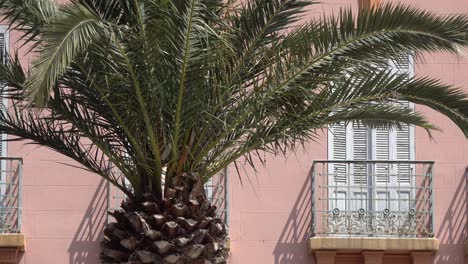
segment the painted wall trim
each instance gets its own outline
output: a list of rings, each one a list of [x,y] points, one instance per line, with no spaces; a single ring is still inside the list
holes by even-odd
[[[382,237],[380,238],[358,237],[312,237],[309,241],[309,252],[312,253],[319,250],[336,250],[353,251],[357,252],[373,250],[382,251],[390,251],[404,253],[402,252],[423,251],[428,251],[435,252],[439,250],[439,240],[435,238],[386,238]]]

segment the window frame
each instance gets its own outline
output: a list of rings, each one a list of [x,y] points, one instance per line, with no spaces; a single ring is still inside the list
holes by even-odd
[[[5,184],[7,181],[6,176],[7,178],[7,161],[3,159],[0,163],[0,181],[1,185],[0,192],[0,196],[5,195],[6,187],[5,189]],[[4,55],[8,54],[10,41],[9,38],[9,27],[6,25],[0,25],[0,34],[4,34],[4,50],[0,51]],[[9,136],[5,133],[0,133],[0,157],[8,157],[8,141],[6,141]],[[9,103],[7,98],[2,98],[2,102],[1,106],[7,111],[8,107],[8,103]],[[0,63],[5,63],[4,61],[0,61]],[[4,111],[1,108],[0,111]]]
[[[10,33],[9,28],[7,25],[0,25],[0,34],[4,34],[4,50],[6,55],[9,51],[10,47],[9,48],[10,41],[9,37]],[[7,141],[3,141],[1,147],[0,155],[3,157],[7,157],[8,153],[7,149],[8,147]],[[2,104],[6,109],[8,106],[8,99],[4,98],[2,98]],[[0,139],[5,140],[8,138],[7,134],[3,133],[0,135]],[[1,166],[1,170],[4,171],[6,170],[5,166],[7,165],[2,163]],[[0,63],[4,63],[5,62],[0,62]]]
[[[335,191],[329,194],[330,198],[338,199],[336,193],[345,191],[345,211],[353,210],[354,196],[354,187],[350,188],[351,185],[359,186],[354,183],[355,174],[345,171],[346,183],[341,187],[335,187]],[[344,129],[345,133],[345,160],[351,161],[356,159],[354,155],[355,148],[354,147],[355,140],[354,135],[354,122],[349,122]],[[366,204],[367,209],[374,210],[378,207],[376,200],[379,185],[373,177],[368,176],[366,180],[366,185],[370,187],[367,192],[367,198],[368,204]],[[377,129],[366,128],[367,160],[376,160],[376,149],[377,141],[376,133]],[[397,161],[397,129],[389,130],[388,147],[388,161]],[[335,137],[332,124],[328,127],[327,140],[328,160],[335,160]],[[409,161],[415,160],[415,130],[414,126],[408,125],[409,143]],[[408,69],[405,70],[410,78],[414,78],[415,73],[414,54],[408,53]],[[376,173],[375,165],[371,168],[369,165],[366,170],[367,174],[371,175]],[[393,62],[389,62],[389,66],[396,71],[400,71],[404,67],[400,68]],[[331,162],[328,167],[328,171],[331,172],[335,170],[334,166]],[[408,106],[414,111],[415,107],[414,103],[408,102]],[[388,193],[389,203],[395,195]],[[411,190],[410,197],[415,197],[414,190]],[[410,178],[410,186],[414,185],[413,179]],[[338,200],[333,203],[338,207]],[[333,182],[334,185],[341,185],[337,182]],[[409,170],[414,170],[413,165]],[[330,177],[328,180],[330,186]],[[390,204],[386,207],[390,208]],[[400,203],[398,207],[400,210]],[[394,178],[392,181],[396,181]]]
[[[332,130],[332,126],[329,126],[327,130],[327,156],[329,160],[333,160],[334,153],[333,150],[334,148],[333,143],[334,135]],[[410,160],[415,160],[415,127],[410,124],[409,129],[410,144],[409,149]],[[408,72],[409,78],[414,78],[415,74],[415,69],[414,54],[409,54],[409,63]],[[350,140],[352,131],[352,122],[346,126],[346,141]],[[373,130],[369,128],[368,134],[368,147],[372,147],[369,144],[374,144],[376,138],[371,135],[369,139],[369,133],[373,134]],[[346,143],[346,147],[347,159],[349,158],[348,153],[352,153],[352,145]],[[392,144],[396,144],[395,133],[390,133],[390,141]],[[409,102],[409,107],[413,110],[415,110],[415,104],[410,102]],[[391,153],[394,154],[389,156],[393,159],[389,160],[395,160],[395,153]],[[368,158],[370,155],[370,151],[368,151]]]

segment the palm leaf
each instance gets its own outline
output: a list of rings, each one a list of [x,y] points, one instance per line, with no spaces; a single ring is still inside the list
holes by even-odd
[[[33,48],[38,46],[40,42],[40,38],[36,38],[40,35],[47,24],[50,18],[54,17],[57,11],[57,7],[51,0],[25,0],[21,1],[1,0],[0,3],[0,11],[5,20],[8,20],[10,24],[10,28],[22,32],[23,44],[33,43]]]
[[[249,165],[254,165],[253,156],[263,152],[282,154],[295,149],[298,144],[316,140],[320,130],[335,123],[356,121],[368,126],[395,129],[408,124],[429,129],[438,129],[418,113],[398,103],[404,100],[427,106],[447,116],[468,136],[468,96],[459,89],[430,78],[411,78],[406,74],[387,69],[389,61],[398,60],[402,54],[441,51],[458,54],[460,48],[468,46],[468,17],[464,15],[452,16],[438,16],[426,11],[402,5],[390,4],[356,13],[344,8],[337,14],[301,23],[305,8],[316,2],[299,0],[249,1],[237,6],[228,1],[208,0],[161,1],[151,0],[76,0],[66,5],[56,5],[45,0],[33,1],[0,0],[0,8],[5,16],[24,33],[23,40],[32,45],[38,55],[27,72],[16,55],[8,56],[8,64],[0,66],[0,78],[5,84],[2,95],[13,102],[0,116],[0,131],[49,147],[79,162],[86,168],[102,176],[130,195],[140,195],[148,190],[162,198],[162,183],[171,188],[183,172],[192,171],[205,181],[224,167],[244,157]],[[133,194],[117,175],[109,172],[109,161],[118,168],[133,187]]]
[[[44,106],[53,86],[58,79],[65,71],[68,65],[90,45],[100,37],[105,36],[104,32],[108,30],[103,22],[98,15],[94,13],[85,6],[77,3],[74,3],[61,8],[60,13],[52,19],[53,27],[47,27],[41,35],[46,41],[40,48],[40,56],[33,62],[31,78],[27,85],[30,95],[38,105]]]

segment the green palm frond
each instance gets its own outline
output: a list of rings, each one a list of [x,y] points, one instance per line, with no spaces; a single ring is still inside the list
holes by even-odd
[[[442,83],[439,80],[427,78],[416,80],[414,83],[410,83],[407,87],[399,90],[402,100],[406,100],[418,104],[425,105],[443,114],[452,120],[462,131],[468,138],[468,99],[464,91]]]
[[[30,95],[38,105],[44,106],[49,95],[58,78],[63,75],[68,66],[78,55],[82,55],[85,50],[94,42],[101,38],[110,37],[111,31],[96,13],[94,13],[85,6],[77,3],[72,3],[61,8],[59,13],[51,19],[50,23],[53,24],[53,27],[46,27],[41,36],[44,41],[39,49],[40,56],[33,62],[32,69],[32,73],[29,82],[25,84],[29,91]]]
[[[40,42],[40,38],[37,38],[42,32],[50,18],[54,17],[57,11],[57,6],[50,0],[24,0],[20,1],[0,0],[0,13],[9,21],[11,29],[17,30],[23,33],[23,37],[24,45],[33,41],[35,48]]]
[[[24,30],[23,40],[31,44],[38,55],[27,72],[16,55],[9,55],[7,65],[0,65],[0,78],[5,84],[2,95],[14,103],[0,117],[0,131],[49,147],[71,158],[126,191],[126,187],[108,168],[109,162],[118,168],[134,188],[134,196],[150,191],[161,197],[163,178],[168,186],[175,185],[182,172],[192,171],[205,181],[227,165],[244,157],[253,165],[252,157],[260,152],[284,153],[307,141],[316,140],[319,130],[336,123],[356,121],[368,126],[395,129],[407,124],[435,130],[437,126],[400,102],[404,100],[429,107],[447,116],[468,136],[468,97],[462,90],[430,78],[416,78],[388,69],[388,62],[397,60],[404,54],[441,51],[457,54],[462,47],[468,46],[468,15],[440,16],[408,6],[390,4],[357,13],[345,8],[340,13],[304,22],[306,8],[316,2],[304,0],[254,0],[239,4],[230,1],[210,0],[165,1],[161,0],[74,0],[69,4],[60,6],[47,1],[26,1],[0,0],[0,8],[15,29]],[[45,109],[38,111],[33,106]]]
[[[140,1],[136,0],[79,0],[78,2],[94,10],[103,20],[110,21],[114,21],[118,24],[130,24],[135,25],[138,20],[139,12],[138,8],[139,8]]]

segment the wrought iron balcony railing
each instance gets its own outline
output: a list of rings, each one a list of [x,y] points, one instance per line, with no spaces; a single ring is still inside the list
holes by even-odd
[[[432,237],[434,221],[433,206],[433,183],[432,179],[434,162],[428,161],[347,161],[328,160],[324,161],[314,161],[312,168],[312,236],[364,236],[421,237]]]
[[[5,157],[0,157],[0,233],[17,233],[21,232],[21,219],[22,213],[21,209],[22,193],[22,168],[23,162],[21,158]]]

